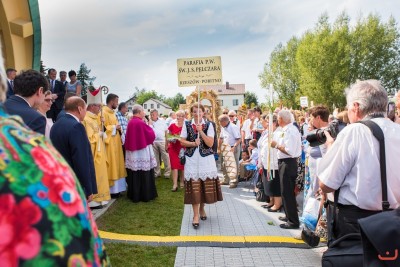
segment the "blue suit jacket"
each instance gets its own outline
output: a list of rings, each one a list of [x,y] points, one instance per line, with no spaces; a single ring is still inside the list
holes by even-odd
[[[7,83],[8,87],[7,94],[6,93],[7,100],[10,96],[14,95],[14,91],[9,81],[7,79]]]
[[[38,112],[29,106],[29,105],[25,100],[18,96],[12,95],[5,101],[4,105],[7,111],[11,115],[19,115],[27,126],[34,131],[40,133],[44,135],[46,126],[46,118]]]
[[[60,153],[68,163],[74,171],[79,181],[85,192],[86,196],[97,193],[97,188],[95,172],[93,158],[89,141],[84,126],[69,114],[67,114],[59,119],[52,127],[50,133],[50,138],[54,146]]]
[[[57,109],[61,110],[63,108],[64,102],[64,98],[66,93],[66,89],[62,82],[57,80],[55,80],[54,92],[53,90],[52,92],[53,94],[57,94],[58,97],[57,98],[53,104],[51,108],[53,109]],[[49,83],[50,87],[51,87],[51,83],[49,79]],[[49,89],[51,90],[51,88]]]

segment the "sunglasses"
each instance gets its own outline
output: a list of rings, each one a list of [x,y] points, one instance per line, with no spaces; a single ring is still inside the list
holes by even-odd
[[[226,114],[229,114],[224,112],[223,114],[228,115]]]
[[[51,99],[45,99],[43,100],[49,103],[52,103],[55,102]]]
[[[235,115],[229,115],[229,117],[235,117]]]

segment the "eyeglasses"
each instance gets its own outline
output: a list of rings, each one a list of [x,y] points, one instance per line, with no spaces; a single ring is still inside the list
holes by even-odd
[[[51,99],[45,99],[43,100],[49,103],[52,103],[55,102]]]

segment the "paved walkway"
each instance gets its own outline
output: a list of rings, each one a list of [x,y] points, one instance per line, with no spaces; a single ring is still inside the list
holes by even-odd
[[[281,222],[277,219],[283,213],[271,213],[261,207],[261,203],[256,201],[253,192],[248,189],[247,183],[240,183],[238,187],[234,189],[229,189],[228,186],[222,186],[224,201],[210,205],[206,205],[206,212],[208,217],[206,221],[200,221],[200,227],[196,230],[192,227],[191,223],[193,215],[192,209],[190,205],[185,205],[180,236],[272,236],[295,237],[300,236],[300,230],[285,230],[278,227]],[[202,246],[194,247],[178,247],[175,263],[176,267],[185,266],[320,266],[321,258],[321,252],[324,248],[309,249],[301,248],[288,248],[283,245],[276,244],[266,247],[259,247],[259,244],[254,247],[239,247],[227,244],[226,247],[206,247]]]

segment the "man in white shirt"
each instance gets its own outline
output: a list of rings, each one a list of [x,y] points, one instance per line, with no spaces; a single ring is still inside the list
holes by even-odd
[[[169,117],[165,120],[167,127],[168,128],[172,122],[176,120],[176,113],[173,111],[172,111],[169,113]]]
[[[278,123],[282,130],[282,133],[278,141],[271,141],[271,147],[278,149],[277,155],[282,199],[286,217],[280,217],[281,221],[286,221],[286,223],[280,225],[281,228],[286,229],[295,229],[299,228],[299,217],[297,211],[297,204],[295,194],[295,181],[297,177],[297,159],[301,154],[301,135],[296,126],[291,123],[291,112],[287,110],[281,110],[278,114]]]
[[[234,110],[230,110],[228,113],[229,118],[230,122],[236,125],[240,130],[241,128],[241,123],[239,119],[238,120],[237,115],[235,111]]]
[[[247,111],[247,118],[244,122],[241,130],[242,148],[243,151],[248,151],[249,143],[250,140],[253,139],[252,129],[250,127],[251,124],[254,119],[254,113],[252,109],[251,109]]]
[[[154,151],[157,162],[157,166],[154,171],[155,173],[155,177],[159,177],[161,174],[161,170],[160,168],[161,164],[160,157],[164,164],[164,177],[167,178],[170,176],[171,172],[169,154],[167,153],[166,142],[166,134],[168,129],[167,125],[163,119],[158,117],[158,111],[154,109],[155,110],[151,110],[150,115],[151,118],[149,122],[150,125],[153,129],[155,133],[156,137],[153,146]]]
[[[332,234],[336,238],[351,233],[359,232],[357,220],[382,211],[382,193],[379,154],[379,143],[367,126],[357,122],[363,120],[372,120],[381,128],[384,134],[385,144],[387,183],[387,194],[391,209],[399,209],[400,197],[400,174],[398,170],[400,159],[400,126],[385,117],[388,99],[386,92],[378,80],[367,80],[357,82],[346,90],[346,96],[348,111],[348,116],[351,124],[345,127],[339,134],[334,142],[329,133],[325,132],[329,149],[320,162],[317,170],[322,192],[329,193],[339,189],[337,220]],[[328,200],[333,201],[333,195],[328,193]]]
[[[222,141],[231,147],[231,151],[233,152],[236,164],[237,169],[239,165],[240,149],[239,143],[240,144],[241,137],[239,128],[235,124],[231,123],[227,115],[221,115],[218,119],[221,126],[221,132],[219,142],[219,148],[221,148]],[[228,184],[229,178],[226,172],[224,164],[224,159],[222,159],[222,167],[224,175],[224,182],[221,184]],[[237,178],[235,176],[234,181],[230,181],[230,188],[235,188],[237,185]]]

